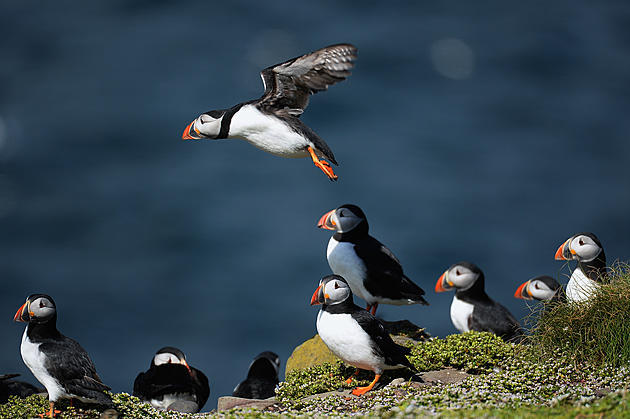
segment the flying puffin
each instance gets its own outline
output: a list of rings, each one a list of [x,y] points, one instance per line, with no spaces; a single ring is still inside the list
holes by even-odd
[[[351,392],[358,396],[370,391],[379,380],[384,370],[402,368],[406,367],[416,372],[416,370],[406,357],[410,353],[410,349],[394,343],[383,324],[374,316],[353,303],[352,291],[344,278],[333,274],[322,278],[311,299],[311,305],[323,304],[317,318],[317,330],[321,339],[331,351],[344,362],[357,368],[356,375],[359,369],[371,370],[375,373],[375,377],[371,384],[365,387],[357,387]],[[346,382],[350,385],[352,376]]]
[[[182,412],[195,413],[201,410],[209,397],[210,391],[207,377],[199,370],[190,366],[187,362],[184,353],[175,347],[163,347],[156,352],[147,371],[139,373],[134,382],[133,395],[143,400],[148,401],[157,409],[166,410],[176,410]]]
[[[37,379],[47,390],[50,404],[49,417],[59,412],[54,409],[55,402],[62,398],[75,399],[88,403],[95,403],[111,406],[112,402],[109,395],[104,392],[111,389],[102,383],[93,363],[86,351],[76,341],[61,334],[56,327],[57,315],[56,306],[53,299],[49,296],[44,294],[33,294],[28,297],[25,302],[17,311],[14,317],[14,321],[28,323],[23,335],[20,349],[23,361]]]
[[[578,260],[577,268],[573,272],[567,285],[566,292],[567,300],[571,302],[579,302],[588,300],[592,295],[602,281],[607,278],[606,263],[606,257],[601,242],[594,233],[586,232],[574,235],[565,241],[557,250],[555,254],[555,260]]]
[[[278,375],[280,364],[280,358],[274,352],[266,351],[256,356],[249,367],[247,378],[235,387],[232,396],[253,399],[264,399],[275,396],[275,389],[279,382]]]
[[[484,275],[480,268],[469,262],[460,262],[453,265],[440,276],[435,287],[435,292],[443,292],[455,288],[456,292],[451,305],[450,313],[452,322],[456,329],[463,333],[471,330],[492,332],[507,341],[512,340],[519,340],[523,333],[517,321],[505,307],[491,299],[484,290]]]
[[[552,276],[543,275],[530,279],[519,286],[515,292],[514,297],[516,298],[530,300],[534,299],[541,301],[557,301],[565,299],[565,294],[560,284]]]
[[[374,315],[379,304],[405,305],[414,304],[429,305],[423,297],[425,293],[421,288],[404,275],[402,266],[394,254],[384,245],[368,234],[368,222],[364,213],[357,205],[347,204],[328,212],[321,217],[318,223],[319,228],[337,231],[329,240],[327,251],[327,260],[333,273],[340,275],[346,279],[353,293],[367,302],[367,309]]]
[[[332,180],[338,179],[325,157],[333,163],[337,164],[333,153],[325,141],[299,119],[308,105],[310,95],[325,90],[330,86],[348,77],[357,57],[357,48],[349,44],[336,44],[264,69],[261,74],[265,91],[261,98],[238,104],[228,109],[214,110],[202,114],[187,126],[182,135],[182,139],[215,139],[242,138],[259,149],[281,157],[294,158],[311,157],[314,163]]]

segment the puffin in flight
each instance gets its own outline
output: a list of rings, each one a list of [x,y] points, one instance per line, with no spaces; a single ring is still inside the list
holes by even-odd
[[[330,238],[327,249],[327,260],[333,273],[342,276],[348,283],[353,293],[367,302],[367,309],[374,315],[379,304],[405,305],[416,304],[429,305],[423,297],[425,292],[404,274],[401,264],[394,254],[384,245],[368,234],[369,227],[365,214],[357,205],[346,204],[328,212],[321,217],[317,227],[335,231],[334,235]]]
[[[544,275],[530,279],[519,286],[515,292],[514,297],[520,299],[531,300],[533,299],[541,301],[557,301],[565,299],[565,294],[559,282],[550,276]]]
[[[417,371],[406,357],[410,352],[409,348],[395,344],[382,323],[375,317],[367,311],[354,304],[352,293],[348,283],[342,276],[332,274],[322,278],[311,299],[311,305],[322,305],[317,317],[317,330],[321,339],[331,351],[344,362],[357,368],[356,375],[360,369],[370,370],[375,373],[375,378],[368,386],[355,388],[352,392],[355,396],[360,396],[371,390],[379,380],[384,370],[402,368],[407,367],[413,371]],[[352,376],[346,382],[351,384]]]
[[[57,413],[61,413],[54,409],[55,402],[62,398],[77,399],[83,402],[112,406],[111,397],[104,392],[111,389],[102,383],[93,363],[86,351],[76,341],[61,334],[56,327],[57,315],[56,306],[52,297],[44,294],[33,294],[28,297],[25,302],[17,311],[14,317],[14,321],[27,323],[22,339],[20,349],[23,361],[37,379],[47,390],[50,404],[49,417],[53,417]]]
[[[462,333],[472,330],[477,331],[485,331],[493,333],[508,341],[518,340],[523,336],[523,331],[515,318],[505,307],[491,299],[486,293],[484,287],[484,275],[480,268],[469,262],[460,262],[453,265],[440,276],[435,287],[435,292],[443,292],[455,288],[456,292],[451,305],[450,314],[452,322],[456,329]]]
[[[210,394],[208,379],[201,371],[189,365],[183,352],[175,347],[163,347],[156,352],[147,371],[139,373],[134,382],[133,395],[143,400],[148,401],[156,408],[162,410],[174,410],[182,412],[193,413],[199,412],[205,404]]]
[[[264,399],[275,396],[275,389],[279,382],[278,375],[280,364],[280,358],[273,352],[269,351],[265,351],[256,356],[249,367],[247,378],[236,386],[232,395],[238,397],[252,399]]]
[[[182,139],[217,139],[242,138],[259,149],[281,157],[294,158],[311,157],[313,162],[333,181],[338,178],[325,158],[337,165],[334,154],[324,140],[299,119],[308,105],[310,95],[325,90],[330,86],[348,77],[357,57],[357,48],[350,44],[335,44],[272,66],[262,70],[261,76],[265,90],[261,98],[237,104],[229,109],[214,110],[203,113],[187,126],[182,135]]]
[[[606,263],[606,257],[601,242],[594,233],[586,232],[574,235],[565,241],[557,250],[555,254],[555,260],[577,260],[578,264],[571,276],[566,288],[566,297],[569,302],[581,302],[590,299],[592,295],[602,281],[607,278]]]

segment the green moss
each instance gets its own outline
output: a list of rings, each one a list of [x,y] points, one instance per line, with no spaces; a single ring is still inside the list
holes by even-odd
[[[39,395],[33,395],[23,399],[13,396],[11,396],[8,402],[0,406],[0,418],[10,418],[14,419],[25,418],[34,418],[41,414],[48,412],[49,408],[49,402],[47,398]],[[97,410],[91,409],[85,405],[69,406],[69,401],[64,400],[56,403],[55,408],[60,410],[62,413],[56,417],[63,419],[98,419],[101,413]]]

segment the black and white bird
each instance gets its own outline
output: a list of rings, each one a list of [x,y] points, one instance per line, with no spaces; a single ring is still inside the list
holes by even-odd
[[[210,394],[208,379],[201,371],[189,365],[183,352],[175,347],[163,347],[156,352],[147,371],[139,373],[134,382],[133,395],[149,403],[156,408],[162,410],[173,410],[191,413],[199,412],[205,404]]]
[[[37,379],[47,390],[50,404],[49,417],[53,417],[56,412],[54,408],[55,402],[62,398],[79,400],[88,403],[96,403],[104,405],[112,405],[110,397],[104,392],[111,389],[104,384],[98,375],[94,365],[88,354],[76,341],[61,334],[56,328],[57,314],[56,305],[50,296],[43,294],[33,294],[28,297],[25,302],[16,312],[14,321],[28,323],[23,335],[20,349],[23,361]]]
[[[530,279],[519,286],[515,292],[514,297],[520,299],[531,300],[533,299],[541,301],[560,301],[566,298],[564,291],[560,283],[551,276],[543,275]]]
[[[325,141],[299,119],[308,105],[310,95],[325,90],[330,86],[348,77],[357,57],[357,48],[349,44],[336,44],[264,69],[261,73],[265,91],[261,98],[238,104],[228,109],[214,110],[202,114],[187,126],[182,135],[182,139],[224,139],[241,138],[262,150],[281,157],[294,158],[311,157],[314,163],[332,180],[338,179],[325,157],[333,163],[337,164],[333,153]]]
[[[233,392],[233,396],[251,399],[264,399],[275,396],[275,389],[279,382],[278,376],[280,365],[280,358],[273,352],[269,351],[265,351],[256,356],[249,367],[247,378],[236,386]]]
[[[357,368],[356,375],[359,369],[370,370],[375,373],[375,377],[369,386],[355,388],[352,393],[358,396],[370,391],[379,380],[384,370],[402,368],[406,367],[414,371],[415,369],[406,356],[410,353],[410,349],[399,345],[393,341],[382,323],[375,317],[367,311],[354,304],[351,289],[345,279],[338,275],[328,275],[321,280],[311,299],[311,305],[322,305],[317,318],[317,330],[321,339],[331,351],[344,362]],[[346,382],[350,385],[352,376]]]
[[[435,292],[442,292],[457,289],[451,305],[450,314],[452,322],[456,329],[463,333],[469,331],[485,331],[493,333],[501,337],[505,340],[519,340],[523,332],[517,321],[505,307],[491,299],[486,293],[484,287],[485,280],[484,275],[480,268],[469,262],[460,262],[453,265],[440,276],[435,287]]]
[[[327,249],[327,259],[332,272],[346,279],[353,293],[367,302],[367,309],[374,315],[379,304],[405,305],[416,304],[429,305],[423,297],[425,292],[405,275],[401,264],[394,254],[384,245],[368,233],[369,227],[365,214],[357,205],[346,204],[328,212],[322,216],[318,223],[319,228],[336,231],[329,241]]]
[[[587,232],[574,235],[565,241],[557,250],[555,254],[555,260],[577,260],[578,264],[571,276],[566,289],[566,297],[569,302],[580,302],[589,300],[601,282],[607,278],[606,263],[606,257],[601,243],[595,234]]]
[[[4,374],[0,376],[0,404],[3,404],[7,402],[9,396],[16,396],[20,398],[25,398],[31,395],[44,392],[44,389],[40,389],[31,384],[26,382],[12,380],[21,375],[19,374]]]

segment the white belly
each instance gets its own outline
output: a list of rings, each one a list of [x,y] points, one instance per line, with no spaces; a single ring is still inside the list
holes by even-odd
[[[329,265],[334,274],[342,276],[348,283],[353,294],[363,299],[369,304],[373,304],[377,300],[364,288],[363,279],[366,274],[366,269],[364,264],[361,259],[357,256],[352,243],[346,242],[340,242],[331,237],[328,244],[327,251],[327,257]]]
[[[276,118],[267,115],[261,112],[253,105],[245,105],[238,110],[234,115],[231,121],[230,126],[229,138],[243,138],[254,146],[262,150],[281,157],[298,158],[306,157],[309,155],[305,148],[313,145],[309,140],[293,130],[284,122]]]
[[[371,370],[378,374],[384,369],[389,369],[385,364],[383,359],[375,355],[372,349],[370,337],[352,317],[350,314],[332,314],[320,309],[317,320],[317,331],[322,340],[333,353],[347,364],[366,370]]]
[[[567,285],[566,292],[567,300],[571,302],[581,302],[590,299],[593,294],[598,287],[598,284],[594,281],[590,279],[577,267],[573,272],[571,277]]]
[[[462,333],[469,331],[468,321],[473,312],[474,305],[460,300],[455,296],[453,299],[450,310],[451,320],[456,329]]]
[[[46,362],[46,355],[39,350],[39,344],[32,343],[27,336],[27,329],[25,329],[20,348],[21,355],[24,362],[36,378],[46,389],[48,393],[49,400],[56,401],[61,398],[66,398],[70,396],[65,392],[57,380],[51,376],[45,368]]]
[[[161,410],[165,410],[173,403],[179,401],[184,401],[197,402],[195,395],[190,393],[174,393],[172,394],[165,394],[161,400],[155,399],[150,400],[151,405],[156,408]]]

